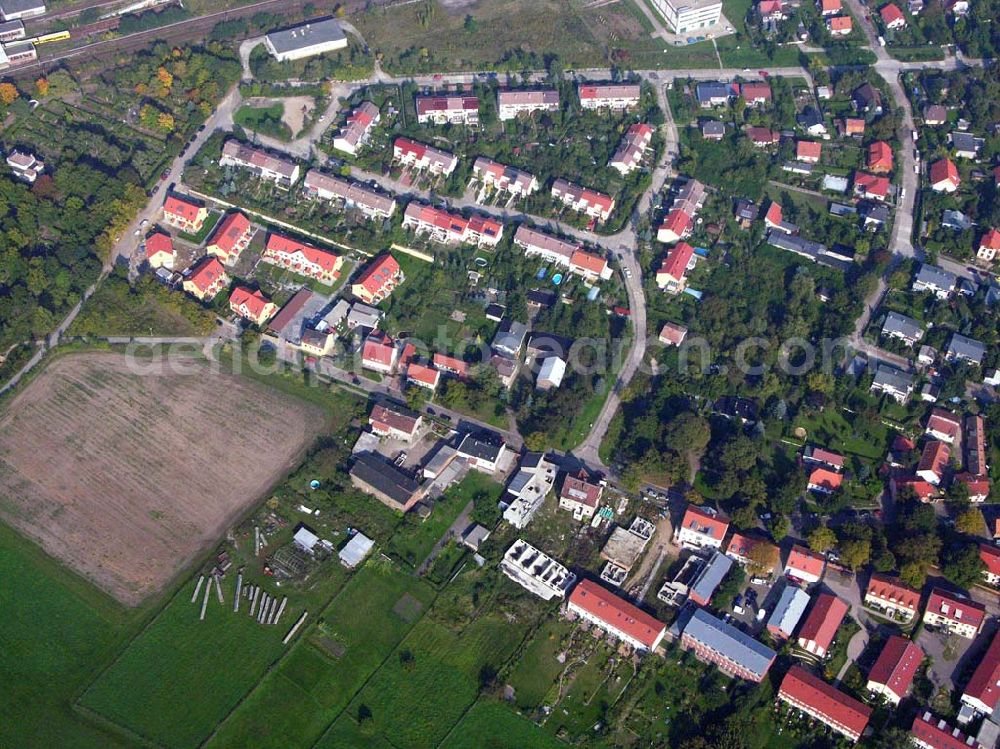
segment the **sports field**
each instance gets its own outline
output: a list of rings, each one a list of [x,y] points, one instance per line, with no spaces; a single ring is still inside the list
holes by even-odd
[[[236,517],[291,468],[324,426],[322,410],[245,379],[213,372],[194,360],[187,362],[186,374],[166,371],[152,364],[109,353],[83,353],[59,357],[6,406],[0,420],[0,517],[39,544],[49,553],[124,603],[133,607],[164,586],[197,555],[217,540]]]

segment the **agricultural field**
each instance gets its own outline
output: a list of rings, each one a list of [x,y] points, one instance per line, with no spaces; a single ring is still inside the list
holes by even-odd
[[[341,749],[345,747],[380,746],[381,741],[401,749],[415,749],[439,745],[475,700],[481,689],[489,685],[495,673],[512,654],[525,634],[525,625],[491,613],[480,616],[459,632],[427,616],[418,624],[355,698],[317,745],[321,749]]]
[[[494,701],[480,700],[470,710],[441,745],[441,749],[521,749],[526,746],[535,749],[558,749],[565,746],[562,742],[551,736],[528,720],[514,713],[510,707]]]
[[[321,410],[235,376],[214,373],[196,359],[180,363],[182,371],[164,372],[160,362],[97,352],[69,355],[55,360],[11,402],[0,420],[0,488],[0,516],[56,557],[122,602],[133,607],[163,587],[301,457],[302,451],[324,428]]]
[[[209,599],[205,621],[199,620],[199,603],[190,601],[196,585],[194,577],[187,582],[148,627],[88,689],[80,699],[83,706],[146,739],[167,747],[190,747],[199,744],[261,677],[265,671],[283,652],[282,637],[302,611],[291,606],[284,612],[279,626],[262,626],[242,607],[238,614],[232,610],[235,579],[231,576],[223,582],[225,604],[219,605],[213,592]]]
[[[420,618],[433,600],[434,594],[430,587],[388,562],[373,559],[357,573],[320,616],[320,620],[311,637],[300,641],[277,669],[268,675],[221,727],[208,745],[213,748],[254,746],[259,747],[309,746],[316,740]]]
[[[18,747],[37,746],[72,746],[81,749],[101,749],[126,746],[123,740],[96,727],[71,708],[76,695],[112,655],[130,629],[131,617],[126,608],[72,573],[6,525],[0,524],[0,576],[5,581],[0,589],[0,622],[4,645],[4,672],[9,686],[0,692],[0,714],[9,717],[0,722],[0,746]]]

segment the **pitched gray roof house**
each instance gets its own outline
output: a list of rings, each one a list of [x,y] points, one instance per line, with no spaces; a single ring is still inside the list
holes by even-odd
[[[692,584],[689,593],[689,597],[696,602],[705,605],[711,600],[713,594],[731,569],[734,562],[731,558],[715,550],[708,562],[699,573]]]
[[[346,47],[347,39],[339,23],[332,18],[316,22],[311,22],[289,29],[268,33],[265,38],[265,44],[271,54],[279,60],[291,60]]]
[[[738,629],[713,616],[703,609],[697,609],[684,628],[683,635],[719,655],[726,660],[739,666],[747,672],[756,676],[760,680],[768,670],[776,655],[774,651]]]
[[[808,259],[815,261],[826,250],[826,246],[820,243],[812,241],[796,235],[790,235],[772,229],[768,231],[766,239],[767,243],[777,248],[793,252]]]
[[[957,276],[939,267],[924,263],[920,268],[912,285],[912,291],[931,291],[940,297],[945,297],[954,291],[957,283]]]
[[[515,356],[518,354],[523,344],[528,331],[527,325],[516,321],[508,321],[501,324],[500,329],[494,338],[492,344],[492,348],[500,352]]]
[[[810,596],[802,589],[793,585],[787,585],[782,592],[776,605],[766,625],[767,629],[772,633],[786,638],[790,638],[803,615],[810,601]]]
[[[871,388],[872,391],[887,394],[901,402],[907,399],[914,388],[914,378],[901,370],[886,364],[878,363]]]
[[[350,469],[350,476],[362,484],[376,491],[380,499],[387,500],[402,510],[410,501],[413,496],[420,488],[419,483],[392,464],[380,457],[371,453],[362,453],[357,456],[354,466]]]
[[[886,317],[882,330],[882,335],[901,339],[911,345],[922,338],[924,331],[923,327],[914,319],[896,312],[889,312]]]
[[[942,214],[942,226],[957,231],[964,231],[970,229],[973,225],[973,223],[966,214],[960,211],[949,209],[945,209]]]
[[[983,138],[977,137],[970,133],[955,131],[950,134],[951,145],[955,152],[957,157],[973,159],[977,157],[985,142]]]
[[[731,95],[731,89],[729,85],[716,81],[707,81],[696,84],[696,96],[699,103],[702,107],[712,106],[727,103]]]
[[[981,365],[986,352],[986,345],[979,341],[956,333],[953,335],[946,351],[947,358],[952,361],[957,360],[962,360],[977,365]]]

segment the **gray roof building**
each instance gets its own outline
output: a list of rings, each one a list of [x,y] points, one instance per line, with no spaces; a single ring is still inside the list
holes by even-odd
[[[494,338],[492,344],[494,350],[514,356],[518,355],[524,343],[528,330],[527,325],[516,321],[508,321],[501,324],[500,329]]]
[[[901,370],[886,364],[879,363],[876,369],[871,389],[876,392],[884,393],[893,397],[900,401],[905,400],[910,394],[914,386],[914,378]]]
[[[771,633],[787,639],[791,636],[802,617],[810,601],[810,595],[800,588],[792,585],[787,585],[782,592],[766,626]]]
[[[332,18],[316,22],[311,22],[289,29],[273,32],[266,35],[265,42],[269,52],[280,61],[297,59],[347,47],[347,39],[339,23]]]
[[[801,256],[814,261],[826,250],[826,246],[820,243],[812,241],[796,235],[790,235],[772,229],[768,231],[766,239],[767,243],[777,248],[796,253]]]
[[[914,343],[922,338],[924,331],[923,327],[914,319],[896,312],[889,312],[886,317],[882,330],[882,335],[899,338],[910,344]]]
[[[505,446],[503,443],[497,444],[482,439],[470,433],[465,435],[458,448],[459,457],[473,458],[479,461],[484,461],[492,463],[496,462],[504,451]]]
[[[710,139],[721,139],[725,134],[725,125],[721,122],[714,120],[706,120],[701,127],[702,137]]]
[[[697,609],[693,614],[683,630],[684,641],[692,641],[700,654],[705,656],[725,670],[743,677],[759,681],[765,675],[776,656],[774,651],[733,626],[725,623],[702,609]]]
[[[353,569],[363,561],[370,552],[374,545],[374,541],[357,531],[338,553],[339,558],[342,564],[349,569]]]
[[[826,174],[822,181],[822,189],[839,193],[845,193],[848,188],[848,180],[846,177]]]
[[[951,144],[958,157],[975,158],[979,153],[985,142],[983,138],[977,137],[970,133],[955,131],[950,134]]]
[[[689,598],[696,603],[707,605],[711,600],[712,596],[732,567],[733,559],[715,550],[707,564],[703,567],[691,586],[689,592]]]
[[[707,81],[696,84],[696,96],[699,103],[702,107],[724,104],[728,102],[732,93],[729,85],[716,81]]]
[[[869,202],[864,204],[861,210],[861,215],[866,225],[872,225],[881,226],[887,223],[890,214],[889,207],[883,204],[874,202]]]
[[[973,223],[967,215],[960,211],[949,209],[945,209],[942,214],[942,226],[957,231],[964,231],[972,228]]]
[[[374,454],[362,453],[357,456],[354,466],[350,470],[351,478],[376,491],[378,496],[383,502],[403,511],[420,488],[418,482],[391,463]]]
[[[940,296],[946,296],[954,291],[957,283],[957,276],[939,267],[924,263],[920,268],[912,285],[912,291],[931,291]]]
[[[962,360],[977,365],[981,365],[986,352],[986,345],[979,341],[956,333],[953,335],[946,351],[946,355],[949,360]]]

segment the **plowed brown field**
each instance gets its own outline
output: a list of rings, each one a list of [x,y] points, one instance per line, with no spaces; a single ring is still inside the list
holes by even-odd
[[[228,526],[299,460],[303,450],[322,431],[324,422],[321,410],[259,384],[231,375],[215,373],[204,364],[188,363],[187,374],[153,369],[150,374],[137,373],[126,357],[117,354],[85,353],[56,359],[0,413],[0,517],[39,543],[45,550],[128,605],[135,605],[167,584],[185,565],[219,538]]]

